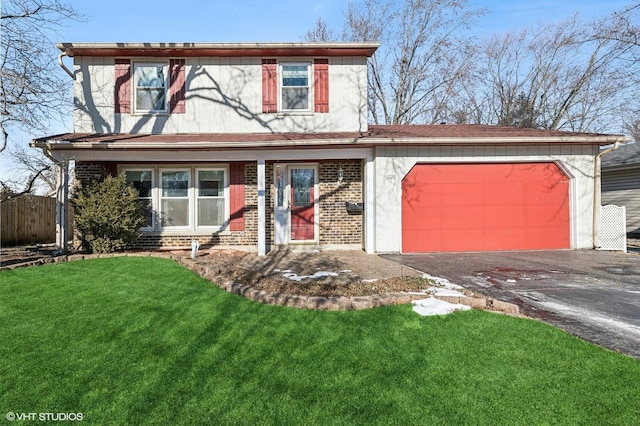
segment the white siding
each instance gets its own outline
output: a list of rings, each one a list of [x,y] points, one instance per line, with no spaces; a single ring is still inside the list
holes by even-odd
[[[329,86],[330,112],[323,114],[306,113],[296,114],[262,114],[262,71],[261,58],[248,57],[234,58],[186,58],[186,114],[114,114],[115,66],[115,57],[75,57],[76,82],[75,87],[74,132],[157,133],[216,133],[289,132],[324,132],[363,131],[367,130],[366,83],[366,57],[337,57],[329,59]],[[303,58],[312,62],[313,58]],[[141,61],[145,58],[131,60]]]
[[[570,176],[571,247],[575,249],[592,248],[594,186],[593,182],[594,170],[594,159],[598,147],[581,146],[545,145],[532,149],[525,147],[482,147],[380,147],[375,149],[375,203],[374,207],[375,221],[375,252],[401,252],[401,232],[402,180],[416,163],[447,163],[520,162],[554,161]]]

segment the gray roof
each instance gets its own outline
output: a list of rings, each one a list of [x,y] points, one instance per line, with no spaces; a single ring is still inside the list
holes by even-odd
[[[640,167],[640,143],[628,143],[623,145],[618,149],[603,156],[602,159],[602,168],[627,167]]]

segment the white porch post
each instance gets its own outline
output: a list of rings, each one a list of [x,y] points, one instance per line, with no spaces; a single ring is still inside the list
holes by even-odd
[[[365,160],[364,181],[364,245],[365,252],[370,254],[375,253],[375,187],[373,154],[368,154]]]
[[[56,249],[60,250],[63,253],[67,253],[67,247],[69,234],[68,227],[68,186],[69,180],[68,165],[68,161],[64,160],[56,162],[57,181],[56,196]]]
[[[257,183],[258,197],[257,204],[258,226],[258,255],[262,256],[266,255],[266,195],[265,160],[264,156],[259,156],[257,160]]]

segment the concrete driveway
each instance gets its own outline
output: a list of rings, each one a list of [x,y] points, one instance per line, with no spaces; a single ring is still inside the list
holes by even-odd
[[[382,256],[434,276],[443,277],[466,288],[489,296],[493,298],[517,304],[525,315],[539,319],[604,347],[640,358],[640,253],[625,253],[587,250],[581,251],[502,252],[482,253],[439,253]]]

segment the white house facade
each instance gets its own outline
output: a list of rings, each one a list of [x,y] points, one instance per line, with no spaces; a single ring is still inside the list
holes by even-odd
[[[59,223],[66,223],[68,164],[73,160],[77,179],[91,178],[102,173],[124,174],[148,207],[146,222],[137,246],[152,249],[186,248],[194,238],[203,246],[244,248],[263,254],[274,248],[297,246],[361,249],[371,253],[382,252],[569,249],[594,248],[599,200],[599,147],[626,140],[623,136],[470,125],[430,125],[386,126],[367,124],[367,59],[374,54],[378,43],[60,43],[61,56],[73,57],[74,99],[74,131],[36,139],[32,144],[57,161],[59,173]],[[58,244],[64,247],[72,232],[59,225]]]

